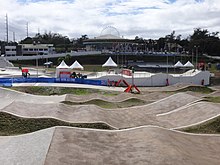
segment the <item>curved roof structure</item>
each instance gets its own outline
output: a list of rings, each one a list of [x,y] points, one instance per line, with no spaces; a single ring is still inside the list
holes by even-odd
[[[96,39],[124,39],[122,38],[121,37],[110,34],[104,34],[106,35],[102,35],[95,38]]]
[[[129,39],[122,38],[118,36],[110,34],[103,34],[105,35],[100,35],[100,36],[85,40],[84,43],[85,44],[101,43],[107,43],[122,42],[129,41]]]

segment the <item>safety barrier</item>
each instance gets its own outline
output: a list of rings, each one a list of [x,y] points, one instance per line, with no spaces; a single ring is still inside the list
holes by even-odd
[[[96,85],[105,86],[107,85],[107,81],[105,80],[93,80],[89,79],[77,78],[56,78],[55,82],[60,83],[74,83],[83,84]]]
[[[26,78],[20,77],[18,78],[0,78],[0,86],[10,86],[14,83],[74,83],[83,84],[94,85],[107,86],[107,81],[105,80],[93,80],[89,79],[75,78]]]

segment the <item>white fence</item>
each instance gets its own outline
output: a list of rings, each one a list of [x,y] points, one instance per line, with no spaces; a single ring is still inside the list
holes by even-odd
[[[209,85],[210,81],[210,72],[208,71],[198,71],[198,70],[194,72],[189,72],[182,74],[174,75],[162,73],[154,74],[147,74],[149,75],[145,77],[141,76],[139,78],[136,74],[134,77],[134,84],[137,86],[162,86],[171,85],[179,83],[193,84],[198,85]],[[116,75],[117,74],[114,75],[105,73],[105,75],[101,75],[99,74],[93,77],[87,77],[90,79],[106,80],[113,81],[117,81],[121,79],[123,79],[129,83],[130,84],[132,84],[132,76]]]

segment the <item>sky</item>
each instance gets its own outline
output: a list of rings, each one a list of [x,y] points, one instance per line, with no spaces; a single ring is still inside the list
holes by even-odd
[[[110,34],[117,35],[117,30],[120,36],[125,38],[132,39],[138,36],[147,39],[157,39],[161,37],[164,37],[174,31],[176,35],[181,34],[183,39],[192,34],[193,34],[193,29],[198,28],[207,29],[211,32],[220,31],[220,0],[0,0],[0,40],[6,40],[6,13],[8,17],[9,29],[9,40],[13,41],[13,32],[15,35],[15,40],[19,41],[23,39],[27,36],[27,22],[28,24],[28,35],[32,37],[39,32],[42,34],[46,32],[58,33],[71,38],[78,38],[82,35],[86,34],[89,38],[93,38],[103,34],[112,33]]]

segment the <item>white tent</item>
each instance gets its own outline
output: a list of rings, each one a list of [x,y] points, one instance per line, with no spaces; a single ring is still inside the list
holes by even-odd
[[[194,66],[189,60],[185,65],[184,63],[184,67],[194,67]]]
[[[178,67],[183,67],[184,65],[179,61],[173,66]]]
[[[85,68],[80,64],[79,64],[77,60],[69,67],[72,69],[79,69],[83,70]]]
[[[117,67],[117,64],[113,61],[111,57],[109,57],[107,61],[101,66],[104,67]]]
[[[56,67],[56,78],[70,78],[71,70],[71,69],[64,61],[64,59],[60,64],[60,65]]]
[[[62,69],[66,69],[70,68],[65,62],[63,59],[59,66],[58,66],[55,68]]]

